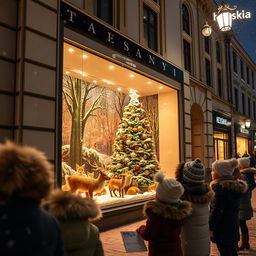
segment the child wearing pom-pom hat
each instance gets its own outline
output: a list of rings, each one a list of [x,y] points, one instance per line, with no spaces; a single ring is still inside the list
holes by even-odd
[[[228,255],[233,256],[237,256],[237,250],[236,246],[239,240],[239,216],[238,218],[240,199],[243,193],[247,192],[247,185],[245,181],[237,179],[238,180],[234,179],[233,174],[234,170],[238,165],[237,159],[233,159],[227,160],[219,160],[215,161],[212,165],[212,179],[211,186],[215,194],[211,206],[209,222],[210,232],[212,242],[216,243],[221,256],[226,256]]]
[[[146,203],[144,207],[144,213],[147,218],[146,225],[143,225],[136,230],[145,240],[149,241],[149,256],[170,256],[168,255],[183,256],[182,252],[180,236],[182,226],[184,219],[190,215],[192,211],[191,204],[187,201],[181,201],[180,198],[184,192],[184,189],[180,182],[173,179],[166,179],[162,173],[156,173],[155,179],[158,184],[156,190],[156,199]]]

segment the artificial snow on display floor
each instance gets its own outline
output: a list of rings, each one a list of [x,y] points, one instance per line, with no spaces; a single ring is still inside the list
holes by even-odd
[[[99,204],[102,209],[106,209],[115,207],[133,204],[140,203],[141,201],[145,201],[152,200],[155,196],[155,191],[145,192],[140,194],[130,195],[124,195],[124,198],[116,197],[111,197],[109,191],[107,187],[105,187],[107,194],[99,196],[94,196],[94,198],[98,204]],[[115,193],[119,195],[119,193],[117,192]]]

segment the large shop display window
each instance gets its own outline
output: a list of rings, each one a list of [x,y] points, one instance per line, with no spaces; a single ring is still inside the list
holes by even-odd
[[[236,140],[237,147],[237,151],[236,154],[241,157],[244,155],[247,155],[249,152],[249,139],[247,138],[241,137],[237,137]]]
[[[116,64],[89,52],[65,43],[64,49],[63,98],[62,169],[62,189],[80,193],[84,196],[92,196],[104,207],[110,207],[117,204],[149,198],[154,194],[155,186],[153,179],[156,172],[162,170],[168,177],[173,176],[175,168],[179,161],[179,141],[178,102],[177,91],[154,80]]]
[[[228,141],[229,137],[227,133],[225,133],[214,131],[214,141],[215,159],[218,160],[224,160],[229,158],[229,146]]]

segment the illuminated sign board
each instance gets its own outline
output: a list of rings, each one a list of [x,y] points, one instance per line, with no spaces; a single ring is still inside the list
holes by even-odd
[[[237,20],[250,19],[251,17],[251,12],[243,10],[239,11],[238,11],[231,13],[232,20]],[[213,16],[214,21],[216,21],[217,17],[217,15],[214,11]]]

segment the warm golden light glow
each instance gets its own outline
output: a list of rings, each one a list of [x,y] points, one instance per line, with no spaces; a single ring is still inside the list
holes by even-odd
[[[122,91],[122,88],[118,87],[120,88],[117,88],[118,91]]]
[[[152,82],[148,81],[147,84],[152,84]]]
[[[66,71],[65,74],[70,74],[70,72],[68,71]]]
[[[84,77],[89,76],[87,74],[83,73],[82,76]]]
[[[133,78],[134,76],[134,74],[130,74],[129,77]]]
[[[81,56],[85,59],[89,57],[85,54],[84,54]]]
[[[110,64],[109,69],[113,70],[115,68],[113,67],[115,66],[111,65]]]
[[[98,82],[95,80],[93,80],[93,83],[96,84]]]
[[[163,89],[163,86],[160,86],[157,88],[162,89]]]
[[[74,52],[74,49],[73,48],[69,48],[68,51],[70,52]]]

